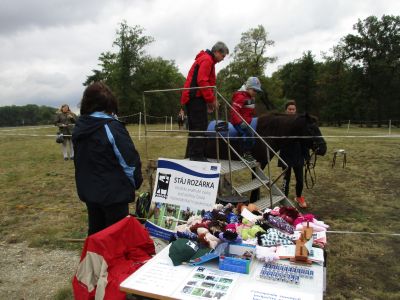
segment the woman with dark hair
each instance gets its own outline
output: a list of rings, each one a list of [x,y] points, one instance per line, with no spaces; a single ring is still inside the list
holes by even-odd
[[[296,187],[295,185],[296,195],[295,200],[301,208],[307,208],[307,204],[305,200],[304,196],[302,196],[304,176],[303,173],[303,168],[306,160],[310,159],[309,150],[298,141],[296,141],[284,146],[280,150],[280,156],[286,163],[288,167],[283,178],[282,185],[282,189],[287,198],[289,193],[289,188],[291,176],[291,169],[293,169],[295,175],[296,181]],[[286,114],[294,115],[297,111],[296,104],[295,100],[288,100],[285,105],[285,110]],[[284,164],[279,160],[278,163],[278,167],[281,167],[283,171],[285,168]]]
[[[134,201],[135,191],[140,187],[143,180],[141,170],[141,164],[140,157],[124,124],[115,117],[118,110],[118,101],[108,86],[99,81],[88,86],[83,93],[80,109],[81,115],[77,121],[72,137],[75,153],[75,177],[78,196],[87,205],[89,226],[88,235],[93,234],[117,222],[129,214],[129,203]]]
[[[61,144],[63,156],[65,161],[69,159],[74,160],[74,152],[71,137],[72,130],[74,126],[76,119],[76,115],[72,112],[67,104],[63,104],[59,110],[56,115],[55,124],[59,129],[59,133],[63,135],[63,141]],[[69,158],[68,156],[69,153]]]

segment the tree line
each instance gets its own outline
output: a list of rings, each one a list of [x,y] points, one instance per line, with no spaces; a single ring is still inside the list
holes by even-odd
[[[29,104],[24,106],[8,106],[0,107],[0,127],[10,126],[27,126],[38,125],[53,124],[54,122],[56,112],[58,109],[52,107],[46,106],[40,106],[32,104]]]
[[[331,125],[340,125],[350,119],[356,121],[378,121],[378,126],[387,119],[400,120],[400,16],[383,15],[380,19],[374,16],[356,22],[353,27],[354,32],[344,36],[337,45],[333,45],[329,53],[324,53],[322,60],[318,62],[311,51],[304,52],[301,57],[283,65],[269,77],[264,73],[269,64],[273,63],[278,59],[268,55],[268,51],[274,44],[263,25],[252,28],[241,34],[241,39],[233,49],[230,63],[217,74],[217,89],[228,101],[234,91],[240,88],[249,76],[258,76],[265,92],[257,98],[257,110],[259,114],[273,110],[282,111],[285,102],[290,99],[296,100],[299,112],[308,112],[317,116],[323,123]],[[101,80],[108,84],[117,96],[120,103],[119,116],[135,114],[143,111],[143,92],[148,90],[171,89],[182,87],[185,79],[173,60],[166,60],[161,57],[152,57],[145,52],[145,47],[154,42],[153,38],[144,34],[144,29],[139,26],[130,26],[123,20],[116,32],[116,37],[112,45],[113,49],[100,54],[98,68],[91,71],[83,85],[87,86],[93,82]],[[180,106],[180,91],[169,92],[145,93],[147,114],[158,116],[176,116]],[[3,116],[0,121],[0,126],[12,126],[35,121],[35,117],[11,118],[17,108],[8,107],[0,109]],[[36,117],[38,121],[47,114],[43,114]],[[10,114],[3,112],[9,110]]]

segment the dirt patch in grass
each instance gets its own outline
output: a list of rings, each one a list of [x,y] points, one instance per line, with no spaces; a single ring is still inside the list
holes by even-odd
[[[0,264],[0,299],[55,299],[57,292],[61,289],[71,288],[71,280],[79,262],[79,251],[51,250],[40,248],[31,248],[25,243],[10,244],[2,242],[0,244],[0,253],[1,257]]]

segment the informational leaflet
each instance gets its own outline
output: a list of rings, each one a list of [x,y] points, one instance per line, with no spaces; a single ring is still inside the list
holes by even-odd
[[[304,293],[300,291],[290,291],[283,289],[276,288],[272,289],[271,288],[262,290],[262,288],[258,289],[248,291],[248,292],[244,299],[255,300],[316,300],[320,297],[316,297],[312,294]]]
[[[191,274],[187,278],[184,282],[176,291],[173,296],[179,299],[216,299],[220,300],[231,299],[230,295],[235,284],[240,275],[236,273],[223,271],[204,267],[195,267]]]
[[[215,203],[218,189],[220,171],[221,167],[219,163],[200,162],[187,160],[179,160],[160,158],[158,160],[156,177],[152,197],[152,210],[145,225],[152,236],[167,239],[174,230],[177,225],[184,223],[193,215],[199,215],[202,210],[210,210]]]
[[[128,277],[120,286],[130,289],[133,288],[142,292],[143,292],[167,296],[172,294],[180,283],[190,274],[191,270],[189,269],[181,269],[176,273],[176,267],[173,266],[169,258],[165,258],[150,262],[151,265],[137,271],[134,276]],[[172,273],[174,276],[170,277]]]

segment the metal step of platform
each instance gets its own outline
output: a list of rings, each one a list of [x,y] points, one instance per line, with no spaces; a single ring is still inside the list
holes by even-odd
[[[254,178],[254,179],[247,183],[237,187],[234,187],[235,191],[240,195],[247,192],[254,190],[263,186],[263,183],[266,184],[270,181],[267,179],[261,181],[256,178]]]
[[[231,161],[231,171],[233,172],[246,169],[247,168],[248,168],[244,162],[240,161]],[[219,162],[221,165],[221,170],[220,174],[222,175],[230,173],[229,172],[229,160],[220,160]],[[256,162],[251,162],[253,163],[248,163],[250,167],[255,167],[259,164]],[[210,162],[216,163],[218,161],[215,159],[208,159],[209,163]]]
[[[267,208],[272,208],[273,206],[286,199],[286,197],[281,195],[272,195],[272,207],[271,204],[270,197],[268,196],[264,197],[260,199],[253,203],[260,209],[263,210]]]
[[[270,183],[270,179],[259,166],[258,162],[245,163],[242,161],[231,161],[229,164],[229,160],[220,160],[219,162],[221,165],[221,170],[220,174],[223,181],[225,187],[225,191],[229,190],[233,188],[232,192],[235,192],[238,196],[242,196],[246,193],[262,187]],[[272,207],[271,204],[269,191],[266,192],[265,196],[253,203],[263,210],[267,208],[271,208],[281,203],[282,204],[290,206],[294,206],[286,197],[282,192],[275,184],[274,184],[266,189],[271,189],[272,199]],[[230,173],[229,166],[232,173],[238,171],[253,168],[259,179],[255,178],[251,179],[249,178],[250,182],[241,185],[236,187],[235,186],[231,187],[231,184],[226,176],[223,176]],[[211,162],[217,162],[217,159],[207,159]]]

